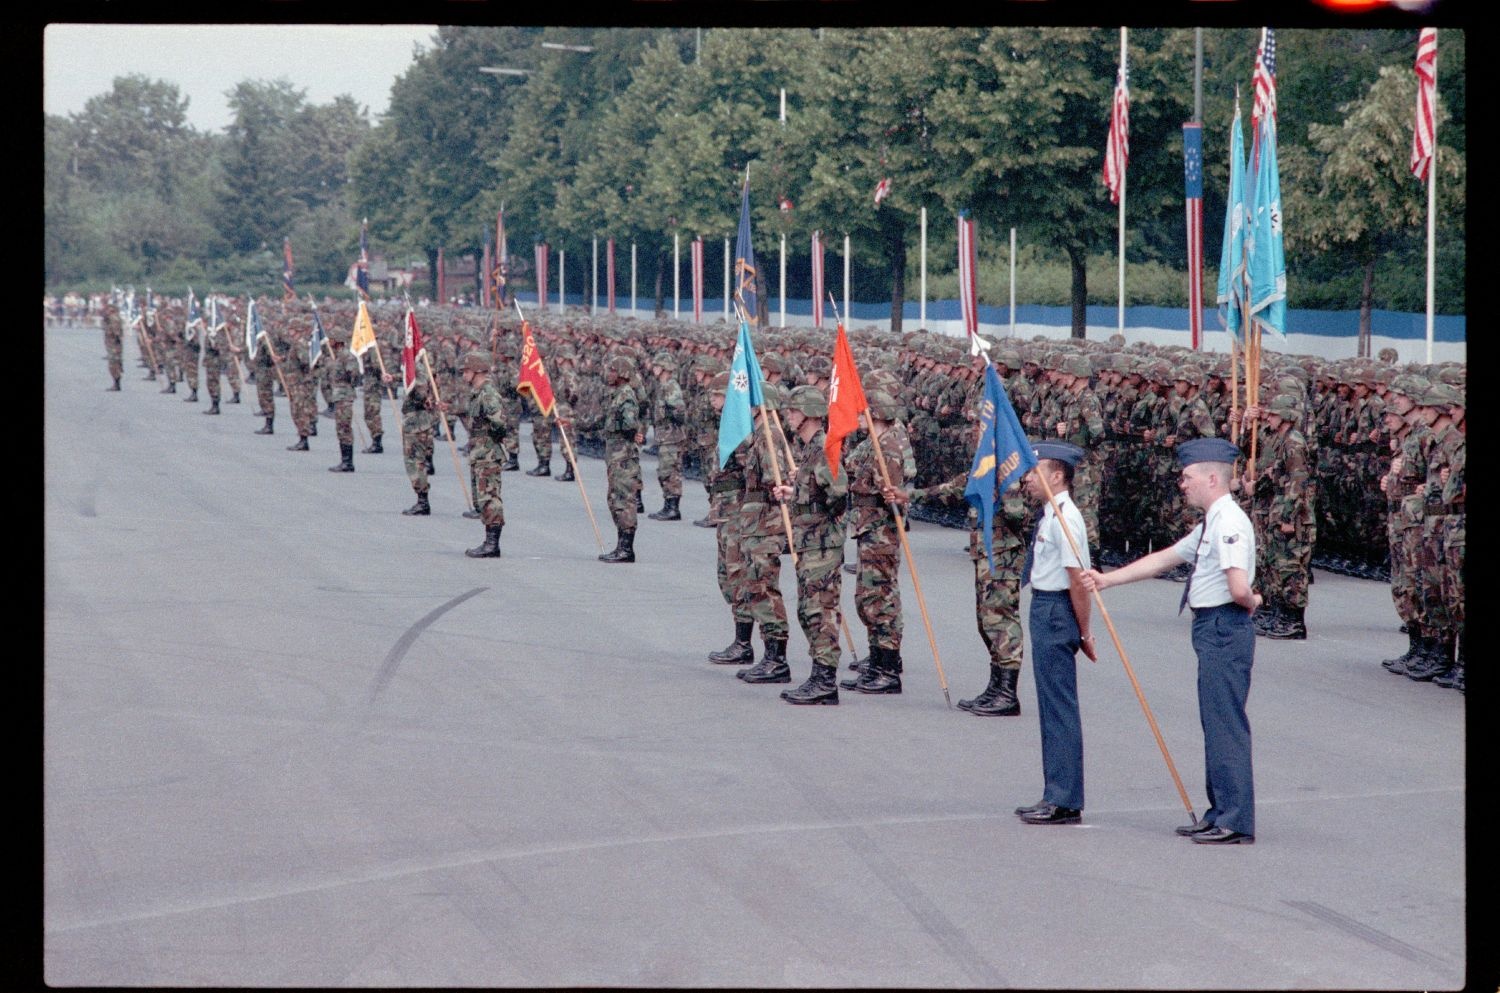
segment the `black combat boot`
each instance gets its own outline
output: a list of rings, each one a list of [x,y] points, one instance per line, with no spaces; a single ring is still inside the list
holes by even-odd
[[[1455,641],[1456,657],[1452,666],[1446,673],[1438,676],[1433,680],[1434,684],[1446,688],[1454,688],[1463,691],[1464,687],[1465,654],[1464,649],[1465,640],[1461,630]]]
[[[790,671],[785,654],[786,638],[771,640],[766,640],[764,653],[761,662],[747,669],[743,669],[735,673],[737,677],[749,683],[789,683],[791,679]]]
[[[969,711],[976,716],[1018,716],[1021,712],[1016,691],[1019,673],[1019,668],[1004,668],[995,670],[999,673],[999,690],[988,702],[974,704]]]
[[[168,385],[159,392],[166,394],[174,394],[177,392],[176,387],[176,381],[168,381]]]
[[[755,662],[753,648],[750,640],[753,629],[753,622],[736,620],[735,625],[735,634],[733,642],[723,650],[708,654],[708,660],[716,664],[746,665]]]
[[[1441,635],[1424,638],[1425,650],[1421,658],[1408,664],[1404,675],[1415,681],[1429,681],[1447,672],[1453,666],[1453,641]]]
[[[635,530],[617,529],[617,545],[615,549],[597,557],[601,561],[611,563],[635,563],[635,556],[633,552],[633,541]]]
[[[539,459],[537,466],[532,469],[527,471],[527,476],[540,477],[550,476],[550,461],[546,459]]]
[[[210,407],[201,413],[207,415],[218,415],[221,413],[218,399],[213,399]]]
[[[863,658],[857,659],[850,664],[849,669],[858,674],[856,677],[848,678],[839,681],[838,685],[845,689],[855,689],[860,681],[865,678],[866,673],[872,671],[872,666],[880,651],[877,647],[872,644],[869,649],[869,653]]]
[[[157,373],[155,369],[151,369],[146,377],[143,377],[143,381],[155,381],[157,378]]]
[[[322,412],[322,415],[332,418],[335,417],[335,406],[330,402]]]
[[[113,376],[113,386],[107,391],[121,391],[120,378],[119,376]]]
[[[519,471],[519,460],[517,454],[511,453],[502,467],[502,471]]]
[[[426,491],[416,493],[416,503],[412,506],[402,511],[402,514],[407,516],[430,515],[430,506],[428,500],[428,495]]]
[[[1280,606],[1272,602],[1265,602],[1252,616],[1252,626],[1257,636],[1269,636],[1270,632],[1275,629],[1280,622]]]
[[[433,454],[429,452],[425,455],[426,469],[426,473],[429,477],[435,475],[435,470],[433,460]]]
[[[877,652],[873,647],[869,666],[861,674],[854,687],[857,691],[868,694],[900,694],[902,690],[901,678],[902,666],[899,649],[895,650],[881,648]]]
[[[465,555],[472,558],[491,557],[501,557],[501,552],[498,544],[502,529],[502,525],[486,526],[486,534],[484,542],[479,546],[465,551]]]
[[[381,442],[382,434],[373,434],[371,444],[361,451],[364,454],[379,454],[383,453],[383,447]]]
[[[957,705],[959,709],[969,710],[977,704],[986,704],[993,700],[1000,689],[1001,683],[999,674],[1004,671],[992,665],[989,670],[989,679],[987,687],[973,698],[959,701]]]
[[[574,471],[572,462],[565,462],[565,470],[562,475],[554,477],[555,481],[566,482],[575,481],[576,477]]]
[[[1263,632],[1264,636],[1274,640],[1306,640],[1306,629],[1303,619],[1304,611],[1290,606],[1278,606],[1276,614],[1266,631]]]
[[[701,528],[714,529],[718,525],[712,520],[711,511],[702,518],[692,522],[693,525]]]
[[[836,667],[826,666],[814,663],[808,680],[797,688],[784,691],[780,694],[781,698],[792,704],[805,705],[821,704],[826,705],[835,705],[839,703],[836,679]]]
[[[1389,671],[1396,674],[1404,674],[1408,665],[1421,656],[1422,640],[1422,629],[1419,622],[1411,621],[1406,625],[1409,642],[1409,646],[1406,653],[1395,658],[1384,660],[1381,664]]]
[[[637,490],[636,495],[636,512],[640,514],[645,512],[644,505],[640,490]]]
[[[288,446],[288,451],[310,451],[306,435],[299,435],[299,439],[297,443],[292,446]]]
[[[351,472],[355,471],[352,458],[353,452],[353,444],[348,444],[340,443],[341,460],[339,464],[328,468],[330,472]]]
[[[267,416],[263,427],[253,433],[260,435],[270,435],[274,434],[273,423],[273,417]]]
[[[196,388],[192,388],[189,396],[185,398],[183,402],[195,403],[198,402],[198,392]]]
[[[241,404],[240,392],[236,390],[232,392],[232,396],[228,403],[235,404]]]
[[[679,497],[664,497],[664,507],[660,511],[647,515],[652,519],[663,521],[678,521],[682,519],[679,508]]]

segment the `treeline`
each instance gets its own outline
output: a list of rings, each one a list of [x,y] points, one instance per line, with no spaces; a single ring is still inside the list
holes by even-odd
[[[920,209],[928,209],[929,296],[952,295],[956,212],[965,208],[979,221],[982,302],[1006,303],[1008,228],[1018,228],[1023,303],[1114,303],[1115,283],[1086,276],[1115,251],[1116,214],[1099,177],[1119,52],[1118,31],[1086,28],[636,29],[442,27],[392,86],[388,111],[375,123],[351,96],[314,106],[289,81],[242,81],[230,95],[235,121],[220,134],[201,134],[185,124],[186,101],[170,83],[125,76],[74,116],[46,118],[46,273],[50,288],[121,280],[273,291],[279,282],[282,237],[292,238],[300,286],[338,286],[357,251],[359,218],[369,217],[371,249],[398,263],[479,253],[503,202],[517,282],[526,286],[535,240],[569,251],[569,292],[583,289],[592,238],[638,246],[643,297],[671,295],[672,238],[704,236],[715,258],[736,226],[740,184],[749,166],[757,255],[774,291],[779,240],[788,240],[788,295],[809,296],[809,235],[821,229],[830,250],[830,286],[841,277],[843,235],[853,242],[855,299],[900,302],[915,294]],[[1407,171],[1415,97],[1415,30],[1278,30],[1279,143],[1291,307],[1420,311],[1425,305],[1425,188]],[[1129,33],[1130,140],[1126,229],[1129,304],[1187,305],[1181,125],[1193,115],[1194,31],[1133,28]],[[1204,29],[1205,299],[1213,299],[1228,172],[1227,140],[1237,86],[1248,125],[1257,29]],[[1464,313],[1465,89],[1463,32],[1439,33],[1440,127],[1438,310]],[[892,190],[877,209],[873,189],[887,177]]]

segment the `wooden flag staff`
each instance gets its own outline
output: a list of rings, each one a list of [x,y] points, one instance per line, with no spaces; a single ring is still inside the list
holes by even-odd
[[[761,432],[766,456],[771,466],[774,484],[779,487],[783,485],[779,459],[777,458],[771,436],[771,417],[766,416],[767,411],[774,416],[775,412],[762,403]],[[798,561],[795,548],[795,542],[788,509],[783,502],[778,505],[785,529],[790,557],[795,569]],[[736,310],[741,321],[748,323],[742,300],[737,293],[734,301]]]
[[[472,511],[476,508],[463,475],[455,444],[447,420],[446,414],[439,406],[438,417],[444,436],[450,447],[450,451],[465,499],[467,507]],[[441,406],[442,401],[425,348],[420,353],[427,377],[435,402]]]

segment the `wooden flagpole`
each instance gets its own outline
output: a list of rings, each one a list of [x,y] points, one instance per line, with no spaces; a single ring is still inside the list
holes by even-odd
[[[761,432],[766,457],[771,465],[774,484],[779,487],[783,484],[779,463],[771,436],[770,417],[766,417],[766,412],[775,413],[766,405],[762,403]],[[783,503],[778,503],[787,539],[789,552],[794,569],[798,561],[795,549],[795,542],[788,507]],[[737,313],[741,320],[748,323],[742,299],[736,291],[734,302]]]
[[[382,384],[392,404],[393,415],[397,428],[398,440],[404,457],[404,433],[401,425],[402,413],[396,401],[392,387],[384,381],[389,375],[385,365],[378,340],[373,345],[382,376]]]
[[[137,320],[132,322],[132,328],[138,322],[140,326],[138,333],[145,346],[152,363],[153,372],[162,372],[165,376],[165,369],[158,362],[155,355],[150,334],[146,330],[144,311]]]
[[[1099,591],[1095,589],[1093,596],[1136,695],[1184,805],[1195,824],[1198,820],[1181,778],[1170,755],[1158,725],[1148,704]],[[1034,469],[1037,479],[1044,491],[1067,541],[1076,559],[1082,563],[1084,557],[1057,505],[1055,496],[1044,475]]]

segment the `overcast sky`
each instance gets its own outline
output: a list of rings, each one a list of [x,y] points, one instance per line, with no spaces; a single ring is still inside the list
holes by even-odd
[[[386,110],[392,83],[410,64],[415,44],[425,48],[436,29],[434,25],[205,25],[51,24],[45,30],[43,60],[45,113],[64,115],[81,111],[89,98],[109,91],[116,76],[138,73],[173,83],[188,100],[187,123],[202,131],[218,131],[231,121],[225,92],[244,79],[270,80],[284,77],[304,92],[309,103],[322,104],[345,92],[370,111],[372,118]]]

